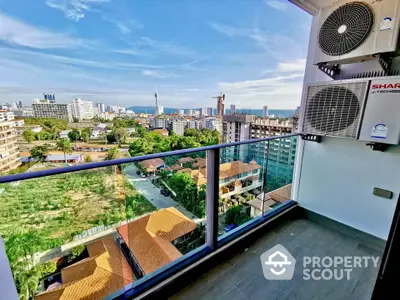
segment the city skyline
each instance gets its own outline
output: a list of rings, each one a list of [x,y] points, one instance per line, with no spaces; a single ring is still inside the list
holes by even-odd
[[[3,24],[0,33],[0,73],[6,79],[0,85],[1,101],[29,103],[44,91],[57,95],[58,103],[67,103],[76,97],[89,101],[114,104],[129,107],[154,102],[154,86],[158,86],[160,106],[195,108],[201,100],[205,107],[214,106],[213,96],[222,92],[227,95],[226,103],[241,107],[261,106],[265,103],[276,109],[289,109],[297,107],[300,101],[309,29],[311,18],[284,1],[268,0],[250,1],[236,1],[229,4],[222,2],[205,2],[161,1],[128,3],[120,0],[47,0],[25,3],[20,0],[10,3],[0,2],[0,18]]]

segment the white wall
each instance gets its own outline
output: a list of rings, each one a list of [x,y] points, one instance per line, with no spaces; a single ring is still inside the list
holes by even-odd
[[[295,183],[293,196],[301,206],[315,212],[386,240],[389,232],[400,188],[400,146],[394,146],[385,152],[374,152],[366,146],[366,142],[333,138],[324,138],[321,144],[309,142],[300,142],[298,148],[298,159],[296,165]],[[312,25],[307,66],[304,82],[309,83],[329,80],[329,78],[312,65],[317,33],[315,16]],[[371,61],[360,64],[345,67],[345,73],[354,70],[360,71],[379,70],[379,63]],[[372,195],[373,187],[378,187],[394,191],[394,196],[392,200],[385,199]],[[303,91],[302,112],[304,108],[305,91]]]

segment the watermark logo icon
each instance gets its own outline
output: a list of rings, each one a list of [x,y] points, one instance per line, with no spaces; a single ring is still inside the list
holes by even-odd
[[[260,258],[264,275],[266,279],[271,280],[291,280],[293,277],[296,261],[292,255],[282,245],[278,244],[272,248],[262,254]]]

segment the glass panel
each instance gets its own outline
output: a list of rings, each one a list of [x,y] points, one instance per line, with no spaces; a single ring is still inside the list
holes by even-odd
[[[282,204],[291,199],[291,190],[293,178],[295,160],[295,156],[297,144],[297,137],[291,137],[289,138],[281,138],[270,141],[267,144],[267,153],[266,182],[266,193],[262,196],[264,203],[264,214],[278,207]]]
[[[197,152],[189,155],[170,157],[95,169],[4,184],[0,184],[0,233],[5,241],[7,253],[19,293],[40,299],[39,294],[48,295],[63,289],[63,295],[78,295],[81,299],[96,293],[99,299],[124,290],[125,286],[168,265],[185,254],[203,245],[205,241],[205,178],[201,175],[205,169],[205,152]],[[87,290],[88,281],[103,282]]]
[[[266,159],[266,142],[253,143],[255,144],[226,147],[221,149],[220,180],[219,209],[219,226],[218,231],[219,235],[227,233],[250,220],[261,215],[261,200],[257,198],[262,192],[265,173]]]

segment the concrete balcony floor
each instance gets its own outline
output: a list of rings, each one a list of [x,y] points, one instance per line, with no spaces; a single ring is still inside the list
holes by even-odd
[[[375,268],[371,262],[367,268],[356,268],[352,270],[350,280],[345,279],[328,281],[322,280],[317,281],[313,280],[307,281],[303,279],[303,256],[377,256],[381,257],[383,253],[376,248],[372,248],[341,233],[327,228],[305,219],[296,219],[279,226],[239,251],[231,254],[223,261],[197,280],[170,298],[174,300],[183,299],[208,299],[239,300],[262,299],[330,299],[334,300],[341,299],[370,299],[379,269],[379,265]],[[294,256],[297,261],[293,279],[289,281],[269,281],[264,278],[261,266],[260,255],[277,244],[282,244]]]

